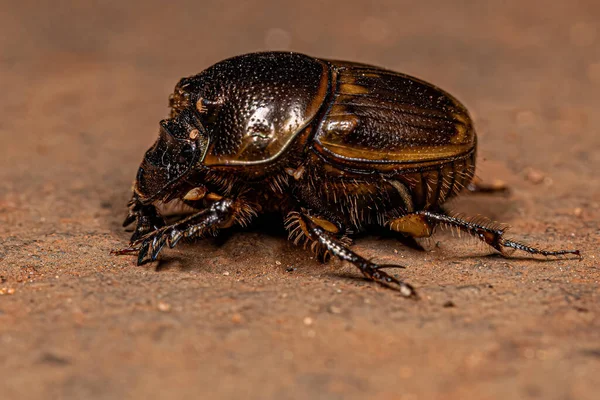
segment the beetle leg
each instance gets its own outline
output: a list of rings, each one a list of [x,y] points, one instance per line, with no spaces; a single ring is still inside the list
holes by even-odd
[[[388,224],[389,228],[394,231],[406,234],[414,238],[422,238],[432,236],[434,226],[427,220],[425,216],[417,213],[411,213],[400,217],[392,219]]]
[[[373,263],[350,250],[342,240],[336,237],[337,232],[333,230],[335,224],[307,214],[293,212],[288,219],[288,229],[292,227],[297,228],[302,230],[306,237],[321,246],[328,252],[342,260],[348,261],[357,266],[364,276],[382,285],[399,291],[405,297],[414,298],[418,298],[415,290],[412,286],[393,277],[382,271],[383,268],[399,267],[401,266],[381,265]]]
[[[124,227],[136,221],[136,228],[130,240],[132,243],[147,234],[163,227],[167,224],[154,205],[142,205],[134,195],[134,196],[129,203],[129,211],[123,223]]]
[[[213,203],[207,208],[180,221],[174,224],[160,228],[141,237],[131,243],[127,253],[137,250],[138,254],[138,266],[150,261],[155,261],[165,244],[172,248],[184,237],[188,237],[192,238],[201,236],[218,229],[230,227],[234,223],[239,223],[244,226],[255,213],[245,202],[228,198],[224,198]]]
[[[329,258],[331,254],[328,250],[317,241],[313,240],[307,233],[306,226],[300,217],[300,213],[291,211],[285,221],[285,227],[289,232],[289,239],[296,244],[303,242],[305,249],[309,244],[311,250],[321,261],[326,262]],[[336,219],[333,215],[327,217],[312,215],[303,209],[303,214],[315,224],[339,239],[344,245],[349,246],[352,240],[347,236],[347,231],[342,223]]]
[[[558,250],[554,251],[539,249],[505,238],[505,228],[495,226],[489,223],[476,221],[469,221],[443,214],[426,211],[420,211],[392,220],[389,224],[391,229],[399,232],[406,233],[414,237],[425,237],[430,236],[433,231],[433,227],[440,224],[457,228],[461,231],[465,232],[480,239],[504,255],[507,255],[507,249],[514,249],[523,251],[533,254],[539,254],[545,256],[558,256],[571,254],[581,257],[579,250]]]

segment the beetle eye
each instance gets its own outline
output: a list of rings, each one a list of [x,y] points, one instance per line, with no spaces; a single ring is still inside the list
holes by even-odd
[[[185,146],[181,151],[179,155],[177,160],[178,164],[189,164],[192,159],[193,161],[194,151],[194,146],[189,145],[185,145]]]

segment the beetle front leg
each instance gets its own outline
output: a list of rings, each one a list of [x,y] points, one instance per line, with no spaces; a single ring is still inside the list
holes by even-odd
[[[254,212],[250,206],[241,200],[236,200],[228,198],[224,198],[214,202],[209,207],[174,224],[166,226],[149,233],[131,243],[131,249],[138,252],[138,257],[137,264],[140,265],[150,261],[155,261],[166,243],[171,249],[184,237],[194,238],[202,236],[208,233],[216,231],[217,229],[229,227],[235,223],[245,225],[254,214]]]
[[[110,254],[120,255],[124,255],[138,252],[138,249],[132,247],[133,243],[150,233],[158,230],[166,225],[164,218],[162,217],[154,205],[143,205],[134,194],[128,204],[129,208],[128,214],[122,224],[124,228],[135,221],[136,225],[134,232],[130,239],[130,246],[126,248],[117,250],[112,250]]]
[[[381,270],[384,268],[404,268],[396,265],[380,265],[373,263],[350,250],[343,240],[339,238],[340,234],[339,228],[333,223],[324,219],[310,215],[305,212],[292,212],[288,217],[287,229],[291,229],[290,234],[292,238],[295,232],[304,234],[315,245],[321,246],[328,252],[342,260],[348,261],[355,265],[362,273],[366,277],[382,285],[399,291],[404,297],[413,298],[418,298],[417,294],[415,290],[412,286],[393,277]]]
[[[131,237],[130,242],[133,242],[151,232],[163,227],[167,224],[164,219],[160,214],[154,205],[144,205],[140,202],[135,194],[134,194],[128,204],[129,208],[129,212],[122,225],[125,227],[135,221],[136,225],[135,230]]]

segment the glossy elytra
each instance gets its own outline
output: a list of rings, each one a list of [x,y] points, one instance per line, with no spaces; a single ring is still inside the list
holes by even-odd
[[[180,239],[201,237],[236,224],[246,225],[257,215],[267,212],[279,212],[294,242],[304,241],[317,253],[336,256],[353,264],[368,278],[399,291],[405,297],[417,297],[413,287],[382,270],[396,265],[381,265],[368,260],[349,249],[351,234],[378,226],[415,238],[430,236],[438,225],[451,226],[480,239],[501,253],[514,249],[547,256],[569,254],[580,255],[578,250],[540,250],[506,238],[503,230],[489,224],[456,218],[443,211],[442,205],[472,182],[475,170],[476,136],[470,116],[464,106],[452,96],[431,84],[409,76],[365,64],[319,59],[296,53],[267,52],[243,55],[220,62],[198,74],[181,80],[170,97],[171,116],[161,122],[158,140],[146,153],[139,169],[125,224],[137,223],[128,249],[116,251],[120,254],[138,253],[138,265],[156,259],[164,245],[175,246]],[[168,225],[156,207],[175,199],[182,201],[197,211]]]

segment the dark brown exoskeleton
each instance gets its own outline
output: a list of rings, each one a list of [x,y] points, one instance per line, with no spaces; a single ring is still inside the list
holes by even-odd
[[[138,265],[156,259],[164,245],[175,246],[182,237],[197,238],[236,224],[244,225],[261,212],[277,212],[284,216],[292,241],[306,240],[314,251],[333,255],[352,263],[368,278],[397,290],[406,297],[416,297],[415,289],[381,270],[398,266],[373,263],[350,250],[348,235],[378,225],[414,238],[429,237],[438,224],[448,225],[477,237],[501,253],[510,248],[547,256],[569,254],[580,255],[578,250],[544,251],[507,239],[501,228],[449,216],[441,206],[472,181],[475,169],[476,135],[468,111],[454,97],[432,85],[412,77],[369,65],[318,59],[296,53],[268,52],[243,55],[220,62],[197,75],[180,80],[170,98],[171,118],[162,121],[158,140],[146,153],[138,172],[129,213],[123,225],[137,222],[129,248],[116,253],[138,252]],[[174,199],[180,200],[198,211],[168,226],[156,207]]]

